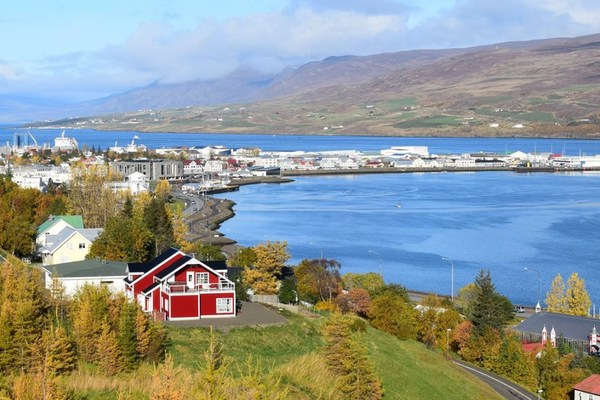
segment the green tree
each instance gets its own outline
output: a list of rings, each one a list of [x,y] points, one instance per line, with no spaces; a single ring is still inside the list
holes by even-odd
[[[552,283],[550,290],[547,294],[545,302],[547,306],[547,311],[551,312],[560,313],[568,313],[568,306],[566,297],[565,292],[565,287],[564,282],[560,274],[557,274]]]
[[[137,367],[138,361],[138,340],[136,326],[137,304],[129,301],[124,295],[119,301],[120,305],[120,310],[118,330],[118,336],[117,334],[119,352],[122,357],[122,366],[124,371],[132,371]]]
[[[494,372],[509,378],[529,388],[536,389],[536,375],[537,373],[534,359],[524,352],[521,343],[515,335],[505,335],[502,341],[498,356],[498,362]]]
[[[298,291],[295,276],[289,276],[284,279],[281,284],[279,291],[279,301],[286,304],[293,303],[295,304],[298,300]]]
[[[481,270],[476,278],[475,283],[477,294],[472,307],[472,313],[471,321],[473,322],[475,334],[482,334],[485,330],[489,329],[501,331],[504,327],[513,317],[513,312],[514,308],[512,304],[506,297],[498,294],[492,281],[490,271]]]
[[[203,261],[226,261],[227,257],[225,255],[222,251],[220,247],[206,243],[198,242],[193,248],[196,258]]]
[[[232,267],[241,267],[248,268],[253,266],[257,261],[257,255],[253,247],[243,247],[236,250],[235,254],[228,260],[228,265]]]
[[[153,233],[154,241],[154,248],[153,255],[156,256],[171,246],[175,243],[175,239],[170,217],[166,209],[166,204],[162,198],[153,198],[147,208],[144,216],[145,224],[149,231]]]
[[[567,287],[565,296],[568,308],[568,313],[572,315],[587,316],[591,305],[591,301],[588,293],[585,287],[585,282],[575,271],[569,278],[567,282]]]

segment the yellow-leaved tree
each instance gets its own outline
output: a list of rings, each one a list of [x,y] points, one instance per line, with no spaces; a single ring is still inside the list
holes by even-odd
[[[566,300],[568,307],[568,313],[572,315],[587,316],[591,305],[591,300],[587,291],[585,288],[585,282],[575,271],[569,278],[567,282],[566,296]]]
[[[551,312],[562,313],[568,313],[568,307],[565,295],[565,287],[564,282],[560,274],[557,275],[552,282],[550,290],[547,294],[546,299],[547,311]]]
[[[247,284],[251,287],[255,294],[277,294],[278,290],[277,278],[280,274],[285,263],[290,257],[287,251],[287,242],[282,242],[278,241],[272,242],[268,241],[264,243],[261,243],[254,247],[254,251],[256,255],[256,261],[253,266],[245,267],[244,278]]]

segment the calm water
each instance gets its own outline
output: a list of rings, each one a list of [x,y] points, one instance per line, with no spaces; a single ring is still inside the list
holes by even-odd
[[[235,201],[236,217],[224,223],[221,231],[247,247],[266,240],[286,240],[295,263],[304,258],[319,258],[322,250],[324,257],[338,259],[344,272],[380,271],[388,281],[399,282],[413,289],[451,294],[451,264],[441,258],[446,256],[454,262],[455,291],[472,281],[481,268],[490,269],[498,289],[517,303],[535,304],[538,289],[536,272],[523,270],[528,267],[539,271],[542,300],[556,274],[560,272],[565,279],[575,270],[584,278],[595,303],[600,302],[600,282],[597,278],[598,263],[597,250],[600,246],[600,174],[518,174],[507,172],[399,174],[368,176],[363,175],[336,177],[303,177],[290,184],[248,186],[235,193],[222,195]],[[402,209],[394,207],[397,202],[402,202]]]
[[[397,174],[298,178],[291,184],[245,186],[239,192],[220,195],[236,201],[236,217],[224,223],[221,231],[247,247],[266,240],[287,240],[294,264],[304,258],[315,258],[321,255],[341,261],[343,272],[380,271],[387,280],[401,283],[412,289],[451,293],[451,264],[440,257],[448,257],[454,264],[455,291],[472,281],[480,269],[488,267],[499,290],[518,303],[534,304],[537,298],[538,273],[522,269],[528,267],[539,271],[542,300],[555,274],[560,272],[565,279],[575,270],[583,277],[594,302],[600,305],[600,280],[596,278],[598,267],[596,251],[600,240],[600,174],[516,174],[508,172],[479,173]],[[320,150],[353,149],[371,151],[402,145],[426,145],[434,153],[538,151],[569,154],[600,154],[600,141],[551,139],[525,139],[399,138],[265,135],[137,133],[140,142],[151,148],[218,145],[234,148],[255,146],[267,150]],[[79,143],[102,148],[129,142],[136,132],[99,132],[88,130],[70,130],[66,134],[77,139]],[[40,143],[52,143],[61,130],[30,130]],[[12,140],[13,130],[0,129],[0,145]],[[394,207],[400,201],[402,209]]]
[[[600,154],[600,141],[584,140],[550,139],[486,138],[395,138],[340,136],[261,135],[220,134],[208,133],[138,133],[131,131],[121,131],[109,132],[80,129],[78,130],[66,130],[66,136],[75,137],[81,148],[85,143],[90,147],[105,149],[110,146],[128,144],[135,134],[141,139],[137,141],[153,149],[164,147],[187,146],[208,146],[221,145],[232,148],[257,147],[269,151],[283,151],[304,150],[308,151],[343,150],[377,151],[394,146],[410,146],[417,145],[428,146],[431,153],[495,152],[502,153],[509,153],[519,150],[526,152],[551,152],[571,155],[586,154]],[[54,144],[54,138],[60,135],[61,129],[29,129],[39,144]],[[24,129],[13,130],[0,128],[0,147],[8,142],[12,144],[13,132],[26,133]]]

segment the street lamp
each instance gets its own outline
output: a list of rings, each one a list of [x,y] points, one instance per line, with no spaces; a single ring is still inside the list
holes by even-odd
[[[453,290],[454,284],[454,265],[452,260],[447,257],[442,257],[443,260],[448,261],[451,265],[451,299],[453,303],[454,301],[454,288]]]
[[[537,273],[538,277],[537,284],[537,299],[536,312],[540,312],[541,311],[540,298],[540,285],[541,275],[539,271],[535,269],[527,267],[524,267],[524,270],[528,271],[532,271]]]
[[[373,250],[368,250],[368,253],[374,254],[378,256],[379,258],[379,273],[381,276],[382,272],[382,263],[381,254]]]
[[[321,244],[318,244],[313,242],[309,242],[309,244],[315,246],[319,246],[320,250],[320,259],[323,260],[323,248]]]
[[[451,328],[448,328],[446,331],[446,356],[449,356],[449,334],[451,330]]]

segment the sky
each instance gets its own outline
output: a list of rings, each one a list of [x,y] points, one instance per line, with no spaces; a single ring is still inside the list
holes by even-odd
[[[29,97],[74,102],[102,97],[155,83],[165,84],[219,78],[239,69],[251,69],[266,73],[276,73],[287,67],[294,67],[330,56],[365,55],[414,49],[465,47],[511,41],[576,36],[600,33],[600,2],[595,0],[252,0],[21,0],[5,2],[0,13],[0,97]]]

